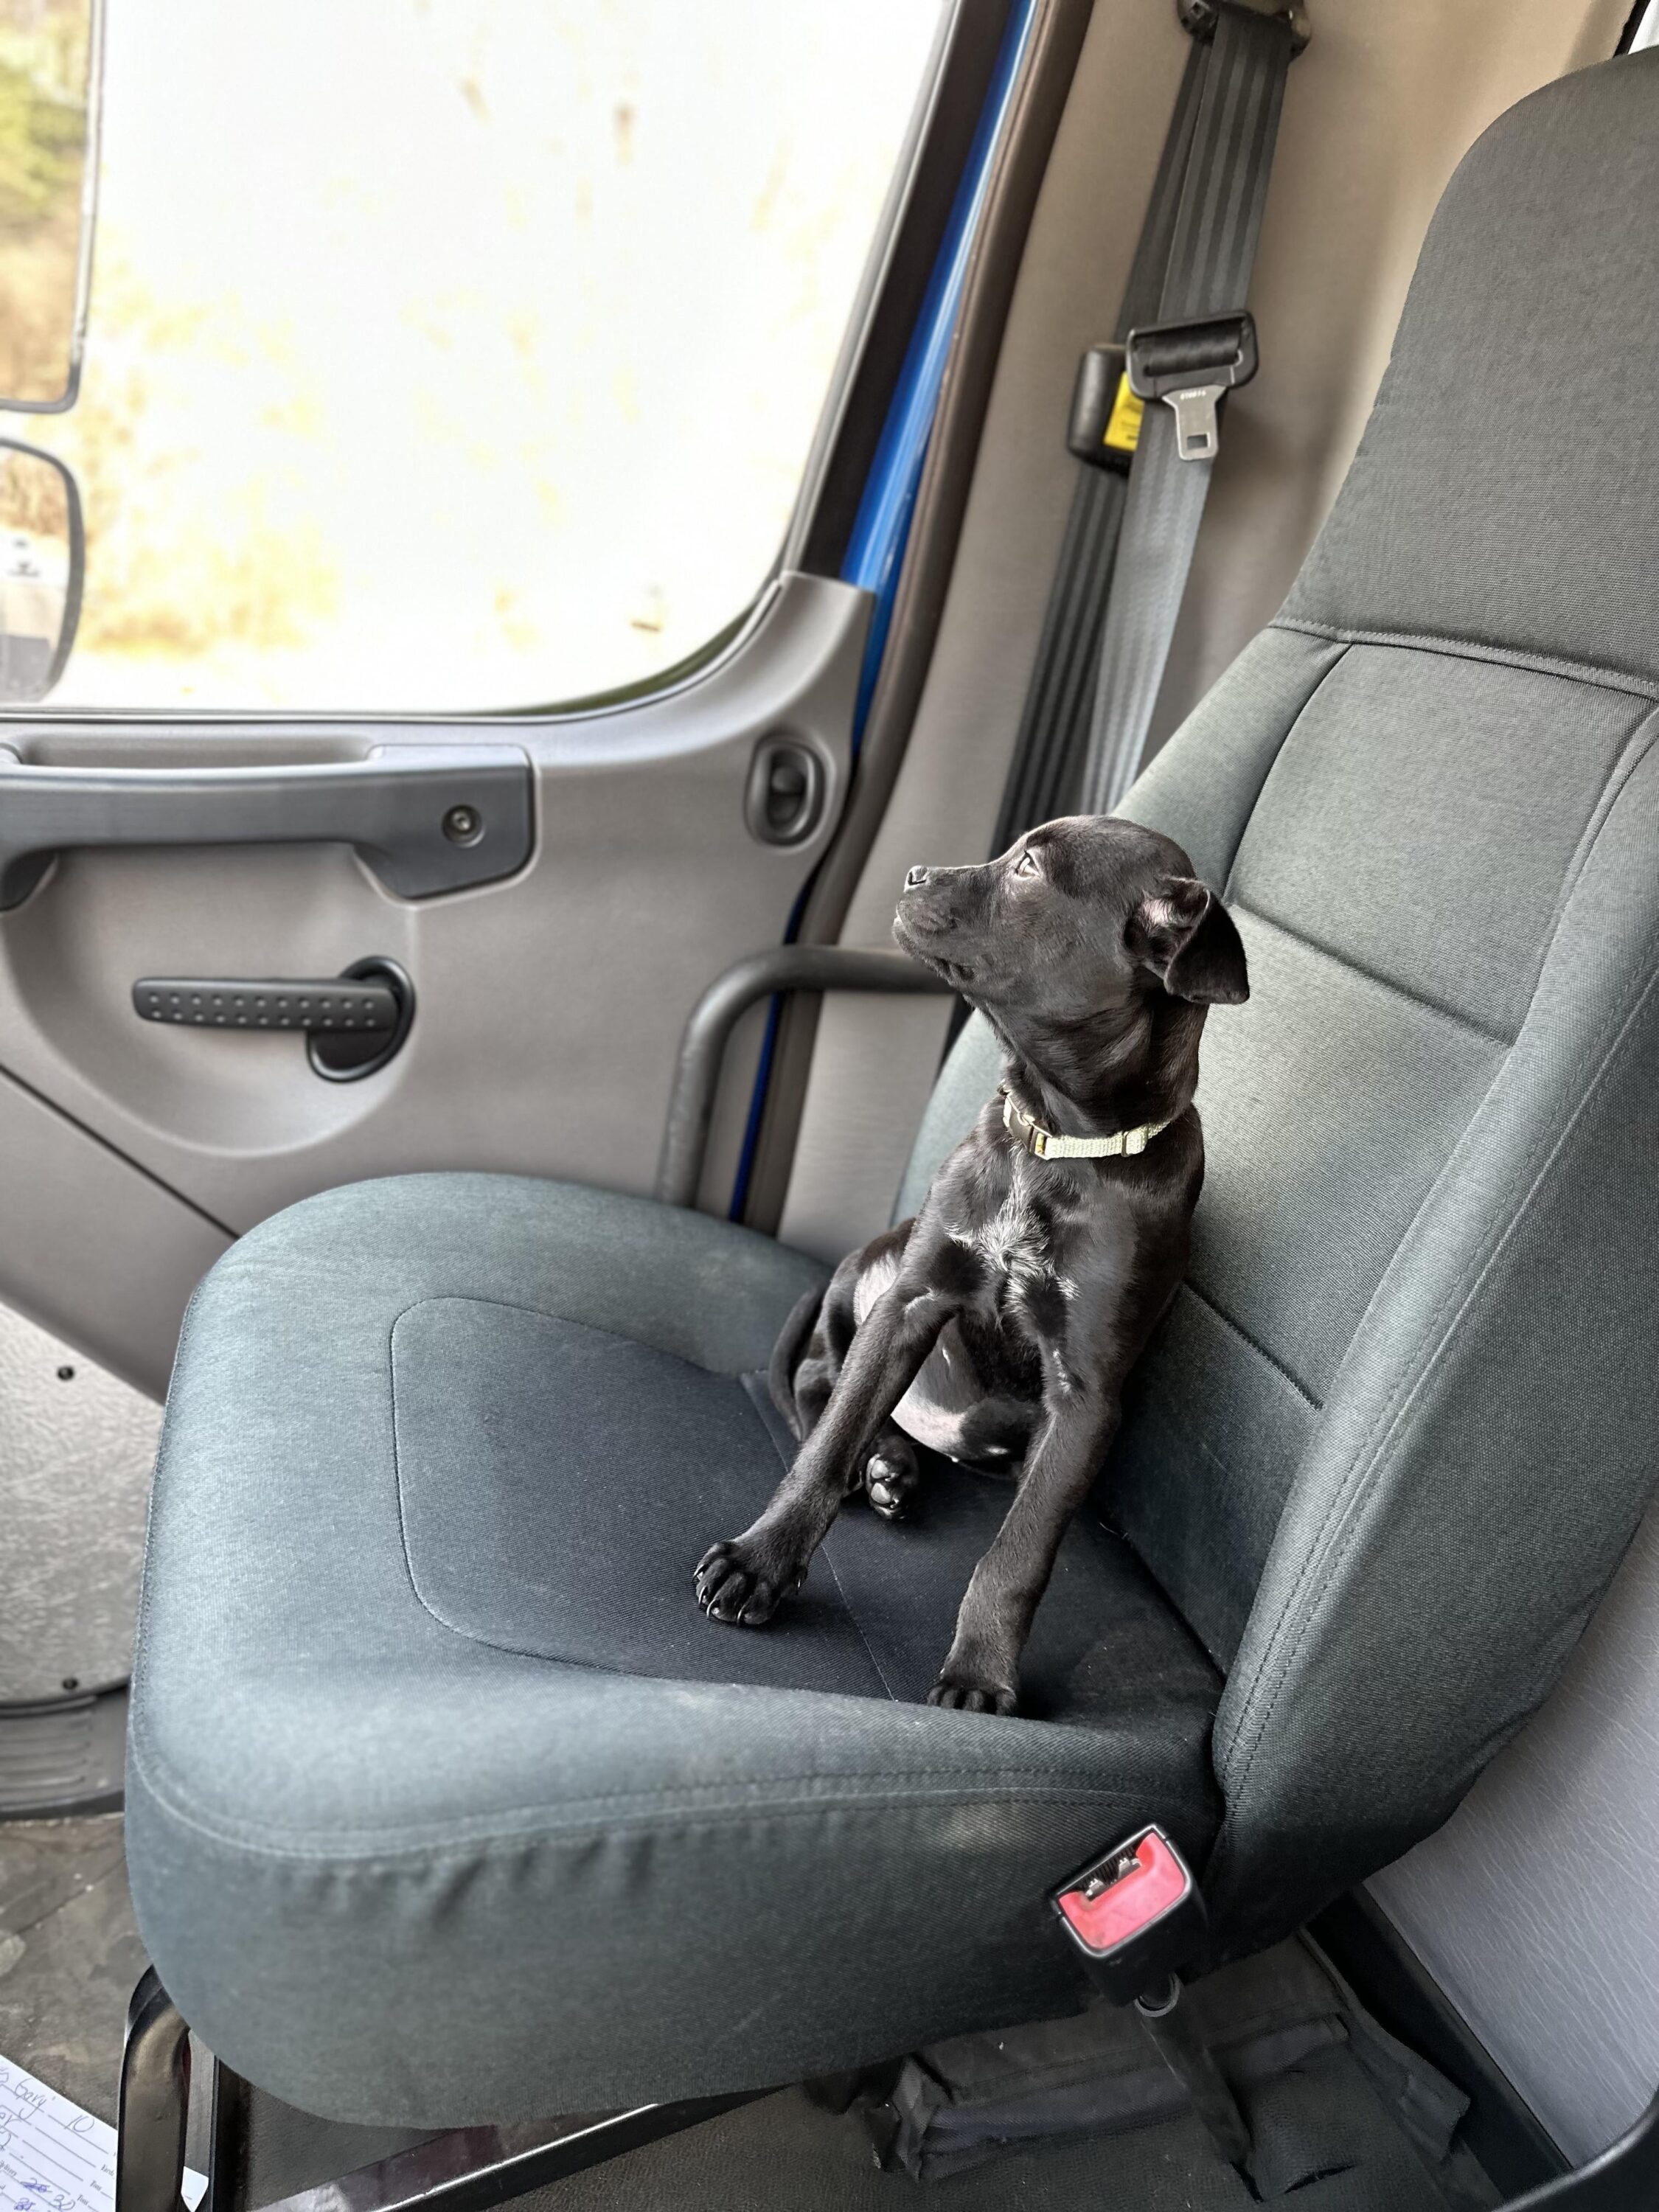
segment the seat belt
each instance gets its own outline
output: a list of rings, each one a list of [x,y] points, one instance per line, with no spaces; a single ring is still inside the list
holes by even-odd
[[[1026,828],[1065,811],[1108,811],[1137,774],[1193,556],[1218,442],[1217,407],[1225,391],[1248,380],[1256,364],[1255,329],[1245,310],[1288,64],[1307,39],[1296,14],[1268,15],[1237,0],[1177,0],[1181,20],[1194,39],[1111,343],[1091,349],[1080,367],[1066,440],[1081,466],[1002,803],[994,850],[1002,851]]]

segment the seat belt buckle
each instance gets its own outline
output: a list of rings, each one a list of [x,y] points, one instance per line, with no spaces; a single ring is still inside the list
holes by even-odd
[[[1113,343],[1095,346],[1082,356],[1074,386],[1066,436],[1067,449],[1079,459],[1115,473],[1127,474],[1139,441],[1145,403],[1133,390],[1127,373],[1127,349]]]
[[[1049,1900],[1092,1978],[1113,2003],[1127,2004],[1174,1975],[1201,1950],[1207,1933],[1207,1914],[1196,1882],[1177,1849],[1162,1829],[1152,1825],[1138,1831],[1052,1893]]]
[[[1128,333],[1126,368],[1128,387],[1140,400],[1162,399],[1176,416],[1177,453],[1182,460],[1212,460],[1218,447],[1218,405],[1227,392],[1249,382],[1256,374],[1259,360],[1255,326],[1249,311],[1139,327]]]

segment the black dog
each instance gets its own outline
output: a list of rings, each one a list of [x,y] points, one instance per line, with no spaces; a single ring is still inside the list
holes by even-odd
[[[910,869],[893,927],[900,945],[942,974],[994,1024],[1006,1054],[1004,1086],[935,1176],[921,1212],[844,1261],[824,1293],[804,1299],[786,1326],[772,1362],[772,1394],[803,1441],[797,1460],[760,1518],[739,1538],[712,1547],[696,1569],[697,1598],[712,1620],[759,1626],[797,1585],[844,1500],[861,1487],[876,1510],[896,1517],[918,1478],[913,1440],[979,1466],[1024,1466],[1005,1522],[972,1577],[930,1703],[1005,1714],[1014,1710],[1018,1660],[1070,1516],[1093,1482],[1118,1422],[1122,1382],[1183,1276],[1204,1163],[1200,1121],[1193,1103],[1206,1007],[1248,998],[1245,953],[1231,919],[1172,841],[1116,818],[1072,817],[1038,827],[987,866]]]

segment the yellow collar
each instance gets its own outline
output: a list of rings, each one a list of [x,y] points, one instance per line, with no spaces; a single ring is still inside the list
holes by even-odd
[[[1145,1124],[1102,1138],[1072,1138],[1054,1133],[1038,1124],[1004,1091],[1003,1126],[1018,1143],[1040,1159],[1133,1157],[1144,1152],[1149,1142],[1170,1125],[1167,1121]]]

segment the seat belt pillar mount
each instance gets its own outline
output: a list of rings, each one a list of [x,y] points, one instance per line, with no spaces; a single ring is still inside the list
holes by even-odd
[[[1218,0],[1176,0],[1176,12],[1182,28],[1202,44],[1212,38],[1219,13]],[[1292,58],[1298,57],[1309,45],[1311,33],[1308,9],[1297,0],[1284,7],[1262,6],[1257,11],[1280,18],[1289,25],[1291,35],[1290,52]],[[1244,0],[1244,4],[1254,4],[1254,0]]]
[[[1051,1893],[1050,1902],[1091,1978],[1114,2004],[1127,2004],[1163,1987],[1202,1949],[1207,1935],[1207,1915],[1195,1881],[1177,1849],[1162,1829],[1154,1826],[1137,1831]]]
[[[1176,415],[1177,458],[1183,461],[1212,460],[1218,445],[1218,406],[1227,392],[1247,383],[1257,374],[1259,354],[1254,319],[1248,311],[1146,325],[1130,331],[1126,353],[1126,374],[1131,392],[1140,400],[1162,399]]]

